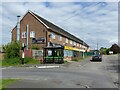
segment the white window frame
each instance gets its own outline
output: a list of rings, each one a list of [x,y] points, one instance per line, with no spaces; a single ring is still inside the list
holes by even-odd
[[[70,44],[72,44],[72,40],[70,40]]]
[[[62,36],[59,35],[59,41],[62,41]]]
[[[80,46],[81,48],[81,43]]]
[[[55,35],[56,37],[55,33],[51,33],[52,40],[53,39],[55,39]]]
[[[74,42],[75,47],[76,46],[76,42]]]
[[[68,38],[66,38],[66,43],[68,43]]]
[[[23,31],[21,35],[21,38],[26,38],[26,33],[27,35],[26,31]]]
[[[30,38],[35,38],[35,33],[36,35],[35,31],[30,31]]]
[[[77,47],[79,47],[79,43],[77,43]]]

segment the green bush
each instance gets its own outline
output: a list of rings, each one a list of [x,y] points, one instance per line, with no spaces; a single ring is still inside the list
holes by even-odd
[[[20,65],[21,63],[21,62],[20,58],[8,58],[10,59],[6,59],[2,60],[2,65],[5,66],[16,65]]]
[[[20,42],[15,41],[15,42],[8,43],[8,44],[3,46],[3,52],[5,52],[4,58],[6,59],[13,58],[19,58],[20,56],[20,52],[21,46]]]

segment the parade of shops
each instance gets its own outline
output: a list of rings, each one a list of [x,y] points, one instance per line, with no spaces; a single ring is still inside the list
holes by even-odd
[[[11,32],[12,34],[12,41],[14,41],[18,40],[25,45],[27,50],[31,49],[34,45],[35,46],[39,47],[41,51],[43,51],[43,47],[63,47],[63,53],[61,53],[64,58],[77,57],[82,56],[83,53],[88,51],[89,49],[89,45],[88,45],[82,40],[78,38],[66,31],[52,23],[43,18],[31,11],[29,11],[22,17],[18,18],[17,24],[13,29]],[[47,55],[51,55],[51,53],[49,49],[47,53]]]

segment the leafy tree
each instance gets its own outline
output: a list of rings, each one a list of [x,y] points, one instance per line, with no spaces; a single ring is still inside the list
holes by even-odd
[[[102,54],[106,54],[106,52],[107,48],[101,47],[100,50],[101,55]]]
[[[5,52],[5,56],[4,57],[5,59],[12,58],[16,58],[20,57],[20,52],[21,46],[20,42],[15,41],[15,42],[8,43],[8,44],[3,46],[3,52]]]
[[[120,53],[120,48],[117,44],[113,44],[110,48],[110,51],[113,51],[113,55],[114,54]]]
[[[109,55],[110,48],[109,48],[107,49],[106,50],[106,54]]]

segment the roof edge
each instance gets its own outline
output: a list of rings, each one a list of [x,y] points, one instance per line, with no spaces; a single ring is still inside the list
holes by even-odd
[[[23,15],[21,19],[20,17],[20,22],[21,22],[23,18],[29,13],[32,15],[40,22],[47,28],[49,28],[47,25],[38,18],[36,17],[32,11],[28,10],[24,15],[24,16]],[[11,34],[12,32],[17,25],[15,25],[13,29],[11,30]]]

